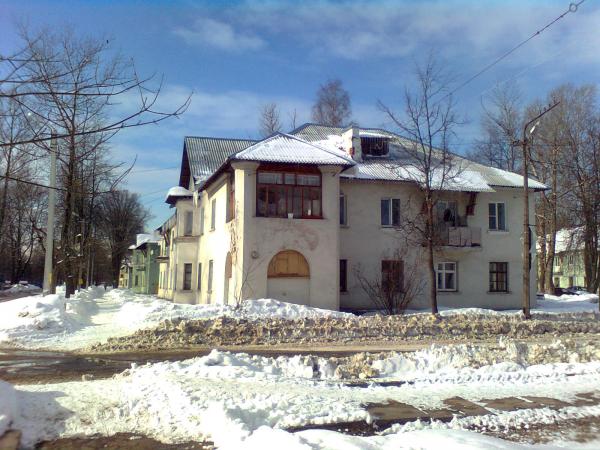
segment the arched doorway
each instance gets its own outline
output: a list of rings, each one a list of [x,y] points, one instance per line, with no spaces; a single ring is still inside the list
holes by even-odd
[[[267,297],[291,303],[310,305],[310,272],[308,263],[302,254],[293,250],[286,250],[278,253],[272,258],[268,266],[267,283]]]
[[[234,297],[235,292],[232,284],[233,280],[232,273],[232,259],[231,254],[229,251],[226,256],[225,265],[225,269],[224,274],[225,272],[224,283],[224,304],[229,304],[235,303],[235,299],[230,297]]]

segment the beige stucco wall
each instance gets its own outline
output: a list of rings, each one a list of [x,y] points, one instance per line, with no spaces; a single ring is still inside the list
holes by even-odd
[[[246,298],[259,298],[267,296],[267,273],[269,262],[279,252],[285,250],[295,250],[302,254],[308,262],[310,273],[308,305],[315,307],[333,309],[339,309],[339,183],[339,167],[322,166],[322,201],[323,219],[293,219],[256,217],[256,165],[238,165],[236,171],[236,203],[243,205],[241,217],[243,231],[242,264],[237,272],[238,280],[246,278],[247,282],[243,283],[242,296]]]
[[[523,196],[519,189],[499,189],[494,193],[479,193],[476,200],[475,215],[467,217],[469,227],[481,227],[482,246],[473,248],[458,248],[444,247],[436,255],[436,262],[449,261],[457,262],[458,288],[457,292],[439,292],[438,301],[440,306],[484,307],[499,309],[513,309],[521,307],[522,277],[521,245]],[[400,216],[409,217],[415,213],[406,210],[406,204],[421,207],[416,188],[401,183],[358,182],[343,179],[340,190],[347,196],[347,206],[348,226],[340,228],[340,259],[348,259],[348,292],[340,295],[341,308],[374,308],[360,287],[353,272],[358,263],[366,275],[377,276],[380,272],[381,260],[393,256],[395,248],[402,247],[402,231],[383,227],[380,223],[380,199],[389,197],[402,199],[403,209]],[[489,262],[509,262],[509,293],[489,293]],[[505,202],[507,211],[507,232],[488,231],[488,202]],[[447,193],[442,198],[458,201],[458,215],[465,215],[465,208],[468,201],[467,194]],[[404,258],[405,266],[421,256],[424,248],[412,244]],[[418,308],[428,308],[427,291],[427,277],[424,271],[423,276],[424,287],[423,294],[410,306]],[[535,303],[535,271],[531,270],[532,305]],[[532,209],[530,219],[533,223],[534,217]]]

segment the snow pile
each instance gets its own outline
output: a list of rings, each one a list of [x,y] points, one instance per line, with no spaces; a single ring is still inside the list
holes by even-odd
[[[270,299],[246,300],[238,309],[231,305],[196,305],[178,304],[149,295],[140,295],[126,289],[114,289],[106,291],[103,287],[91,287],[77,293],[66,301],[64,291],[58,290],[57,294],[45,296],[36,295],[0,303],[0,343],[29,348],[72,350],[85,347],[112,337],[122,337],[140,330],[156,327],[162,322],[171,321],[228,318],[252,320],[271,319],[291,320],[302,319],[356,317],[349,314],[282,302]]]
[[[378,377],[404,381],[443,381],[447,379],[459,379],[464,382],[493,377],[499,374],[504,380],[516,376],[521,379],[545,376],[551,377],[553,373],[568,373],[572,374],[591,373],[600,374],[600,345],[594,341],[585,342],[556,340],[547,344],[531,344],[510,340],[501,340],[498,346],[465,344],[448,346],[433,345],[427,349],[410,353],[394,354],[385,358],[372,358],[371,367],[378,373]]]
[[[17,413],[17,395],[15,389],[10,384],[0,380],[0,438],[9,428]]]
[[[556,296],[545,294],[543,299],[537,299],[537,310],[542,310],[545,312],[562,312],[566,311],[575,312],[581,312],[593,310],[598,311],[598,302],[599,298],[597,294],[585,293],[587,294],[575,295],[568,295]]]
[[[3,291],[1,292],[6,293],[17,293],[33,291],[38,291],[42,289],[38,286],[33,284],[22,284],[18,283],[20,284],[15,284],[10,287],[10,288]]]

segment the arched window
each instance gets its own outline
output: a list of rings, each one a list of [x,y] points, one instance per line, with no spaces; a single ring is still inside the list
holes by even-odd
[[[286,250],[278,253],[271,259],[268,269],[268,278],[306,278],[310,277],[309,266],[306,260],[302,254],[296,251],[290,250]]]

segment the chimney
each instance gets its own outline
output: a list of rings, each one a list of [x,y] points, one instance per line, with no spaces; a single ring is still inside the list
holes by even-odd
[[[361,142],[359,132],[359,126],[353,125],[346,130],[342,134],[342,139],[344,151],[356,162],[362,162],[362,155]]]

